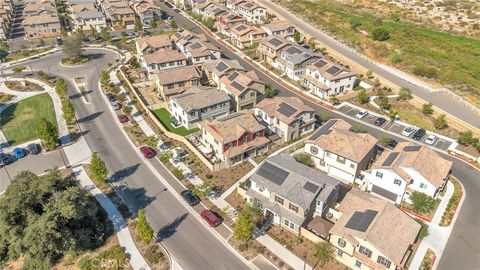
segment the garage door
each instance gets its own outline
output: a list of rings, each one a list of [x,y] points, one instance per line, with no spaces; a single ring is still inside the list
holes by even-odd
[[[372,192],[373,192],[394,202],[396,202],[397,198],[397,194],[394,193],[380,187],[375,185],[373,185],[372,188]]]
[[[329,171],[329,175],[330,175],[337,178],[342,179],[346,181],[351,182],[351,180],[353,177],[352,175],[347,172],[346,172],[335,167],[330,167]]]

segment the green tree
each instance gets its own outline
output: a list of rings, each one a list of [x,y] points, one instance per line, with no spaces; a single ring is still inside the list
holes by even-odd
[[[212,30],[214,29],[215,19],[215,18],[210,17],[205,19],[202,22],[203,25],[209,29]]]
[[[173,29],[177,29],[177,25],[175,20],[172,19],[170,22],[170,27]]]
[[[335,97],[331,97],[329,100],[331,104],[332,103],[333,105],[337,105],[340,104],[340,100],[339,99]]]
[[[192,191],[192,193],[201,199],[205,199],[206,198],[211,194],[212,190],[212,188],[208,185],[204,183],[201,184],[196,186],[195,187]]]
[[[360,90],[357,96],[357,99],[360,104],[365,104],[369,102],[369,97],[365,90]]]
[[[332,260],[333,256],[334,248],[329,242],[323,241],[322,242],[316,243],[314,247],[314,252],[315,256],[318,260],[320,266],[324,266],[327,263]]]
[[[99,157],[97,153],[93,153],[91,159],[90,163],[90,167],[89,167],[92,178],[97,182],[101,183],[105,183],[107,182],[108,174],[108,170],[103,160]]]
[[[102,40],[106,42],[110,40],[111,38],[109,29],[106,27],[105,27],[101,29],[101,34]]]
[[[401,100],[408,100],[412,98],[412,93],[411,89],[404,87],[402,87],[399,92],[399,94],[398,99]]]
[[[90,35],[96,40],[100,39],[101,37],[100,33],[97,30],[92,24],[90,27]]]
[[[422,214],[427,213],[435,209],[435,200],[427,194],[416,191],[410,195],[410,199],[412,202],[412,207],[415,212],[419,214]]]
[[[0,199],[0,267],[6,264],[8,260],[24,259],[23,269],[53,269],[55,264],[66,254],[77,254],[96,249],[105,243],[106,238],[111,235],[107,223],[107,215],[92,195],[80,186],[78,181],[72,177],[62,178],[57,170],[53,170],[42,176],[38,176],[28,171],[24,171],[16,175]]]
[[[385,147],[391,144],[393,140],[390,136],[386,135],[381,135],[378,140],[379,144]]]
[[[67,87],[65,80],[59,77],[57,77],[55,84],[55,90],[58,95],[62,98],[64,98],[66,97],[68,92]]]
[[[155,19],[151,19],[149,23],[149,26],[151,30],[155,30],[153,29],[157,28],[157,24]]]
[[[72,104],[69,99],[65,99],[63,100],[62,101],[62,109],[63,115],[67,123],[71,124],[72,123],[75,121],[75,110]]]
[[[434,119],[433,124],[435,128],[435,129],[440,130],[444,129],[448,127],[448,123],[446,119],[446,115],[444,114],[441,115]]]
[[[153,148],[156,148],[159,142],[159,138],[157,136],[153,135],[149,136],[147,138],[146,144],[149,146]]]
[[[470,130],[464,132],[460,132],[457,138],[458,143],[465,146],[478,144],[479,140],[478,138],[474,138],[473,136],[473,132]]]
[[[236,223],[234,229],[234,233],[235,239],[243,241],[248,241],[251,237],[253,230],[253,224],[251,214],[247,207],[244,207],[237,217]]]
[[[388,30],[382,27],[376,27],[372,32],[372,34],[373,40],[380,41],[385,41],[389,39],[390,39],[390,34]]]
[[[272,84],[268,83],[265,88],[265,98],[272,98],[277,94],[277,90],[274,88]]]
[[[432,115],[434,111],[433,108],[433,104],[431,103],[426,103],[422,105],[422,113],[425,115]]]
[[[131,114],[132,110],[133,109],[129,106],[124,106],[122,107],[122,111],[126,116],[127,114],[127,116]]]
[[[309,46],[311,50],[315,51],[316,49],[316,42],[315,38],[311,37],[308,41]]]
[[[151,243],[149,242],[153,239],[154,233],[154,232],[151,226],[148,221],[147,221],[143,210],[141,209],[137,212],[138,220],[136,224],[136,229],[142,241],[146,244]]]
[[[38,125],[38,134],[43,144],[46,148],[50,150],[55,148],[58,138],[58,131],[56,127],[50,122],[46,119],[45,118],[41,118]]]
[[[301,32],[299,32],[296,30],[295,29],[294,36],[294,41],[298,43],[300,42],[300,37],[301,39],[300,33]]]
[[[387,116],[388,114],[388,116],[392,121],[396,119],[398,115],[398,112],[394,110],[390,109],[388,112]]]
[[[77,35],[72,35],[65,38],[62,51],[68,59],[77,59],[77,60],[83,57],[83,48],[82,50],[83,40]]]
[[[312,159],[310,155],[304,153],[300,153],[295,155],[294,156],[295,160],[300,163],[307,166],[312,167],[313,167],[314,164]]]
[[[140,19],[139,18],[135,18],[134,25],[135,32],[136,30],[137,32],[142,30],[143,29],[143,25]]]
[[[368,70],[366,73],[367,78],[372,78],[373,74],[372,70]]]
[[[393,63],[391,64],[395,65],[401,62],[401,55],[398,51],[394,51],[390,53],[389,57],[390,63]]]
[[[102,70],[100,77],[100,81],[102,85],[102,86],[106,86],[110,84],[110,76],[108,72],[104,70],[103,72]]]

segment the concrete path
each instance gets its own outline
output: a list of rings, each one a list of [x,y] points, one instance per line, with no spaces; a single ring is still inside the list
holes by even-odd
[[[79,180],[81,185],[93,195],[107,213],[109,218],[112,222],[121,246],[125,248],[125,252],[133,269],[138,270],[144,270],[151,269],[135,245],[129,231],[126,223],[119,211],[105,194],[99,190],[91,180],[82,166],[79,165],[73,168],[73,172]]]

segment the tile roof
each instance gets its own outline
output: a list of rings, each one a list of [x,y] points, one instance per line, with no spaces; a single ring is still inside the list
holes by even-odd
[[[245,132],[254,133],[264,130],[265,128],[256,118],[250,111],[241,111],[220,119],[210,120],[204,120],[201,124],[202,128],[206,130],[221,143],[228,143],[239,139]]]
[[[428,146],[418,145],[408,142],[401,142],[392,150],[385,150],[380,157],[376,160],[372,166],[372,169],[392,169],[394,171],[408,182],[412,179],[405,169],[408,168],[412,168],[415,170],[436,187],[440,187],[444,184],[446,176],[450,173],[453,162],[443,158],[436,152]],[[398,153],[393,160],[386,162],[391,153]],[[411,149],[417,149],[414,151],[408,151]]]
[[[176,101],[183,110],[188,113],[192,111],[201,109],[224,102],[230,101],[230,97],[226,93],[215,88],[209,87],[199,87],[197,86],[190,89],[188,89],[182,94],[172,97],[172,100]]]
[[[328,125],[329,122],[336,121],[326,132],[321,129],[317,130],[314,134],[309,137],[306,142],[316,145],[322,149],[358,163],[374,148],[378,140],[368,133],[356,133],[349,130],[351,127],[348,123],[343,120],[339,120],[331,119],[323,125]],[[325,134],[317,134],[323,132]]]
[[[239,96],[246,90],[250,89],[251,84],[255,83],[264,84],[259,78],[253,70],[245,73],[241,73],[236,71],[232,73],[228,76],[225,76],[220,79],[220,83],[224,84],[226,89],[235,95]]]
[[[231,71],[238,71],[242,72],[246,71],[237,60],[226,59],[222,58],[223,59],[212,60],[214,61],[209,61],[203,64],[204,69],[215,74],[220,78]]]
[[[294,27],[291,23],[287,21],[277,20],[263,26],[264,28],[268,29],[273,32],[278,31],[285,30],[289,28]]]
[[[280,57],[276,60],[278,61],[285,66],[289,66],[294,65],[301,64],[313,58],[318,58],[322,57],[322,54],[313,52],[310,50],[301,46],[294,44],[290,44],[282,49],[281,53],[281,57]]]
[[[160,84],[163,85],[191,80],[196,79],[200,79],[201,75],[197,67],[193,66],[183,66],[185,67],[180,67],[171,69],[155,71],[154,73],[158,78]]]
[[[93,10],[97,10],[94,4],[92,3],[86,3],[84,4],[80,4],[71,6],[71,8],[74,14],[83,11]]]
[[[105,16],[103,13],[97,10],[84,10],[86,11],[81,11],[76,13],[75,16],[76,18],[85,19],[100,18],[104,18]]]
[[[287,46],[288,45],[290,45],[290,42],[283,38],[283,37],[275,35],[270,35],[272,36],[268,36],[261,41],[261,45],[262,44],[274,50],[279,50]]]
[[[264,99],[257,104],[256,108],[259,108],[271,118],[276,118],[285,123],[289,124],[296,120],[299,115],[310,112],[315,112],[315,110],[309,106],[303,103],[301,99],[297,97],[277,97],[279,96],[269,99]],[[289,113],[285,114],[282,104],[288,104],[289,107],[293,108],[294,112],[290,114]]]
[[[157,36],[142,37],[138,37],[136,41],[142,51],[149,47],[155,49],[171,46],[171,41],[169,36],[167,35],[155,35]]]
[[[59,18],[58,17],[56,13],[55,14],[51,14],[44,12],[39,14],[30,16],[26,16],[22,23],[22,25],[26,25],[26,26],[30,25],[45,24],[52,24],[56,23],[60,24]]]
[[[323,58],[318,61],[308,66],[307,68],[311,70],[317,70],[322,76],[323,77],[331,81],[335,80],[357,75],[356,74],[356,73],[352,71],[330,61],[325,58]]]
[[[154,51],[156,52],[150,54],[146,54],[142,56],[144,59],[147,65],[154,64],[166,63],[178,61],[185,61],[188,59],[187,58],[183,53],[176,50],[166,49],[161,49],[157,51]]]

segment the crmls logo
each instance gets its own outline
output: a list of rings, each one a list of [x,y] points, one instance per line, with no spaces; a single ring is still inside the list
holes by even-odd
[[[93,259],[92,262],[92,266],[95,268],[120,268],[128,267],[129,265],[128,259],[123,260],[109,259]]]

